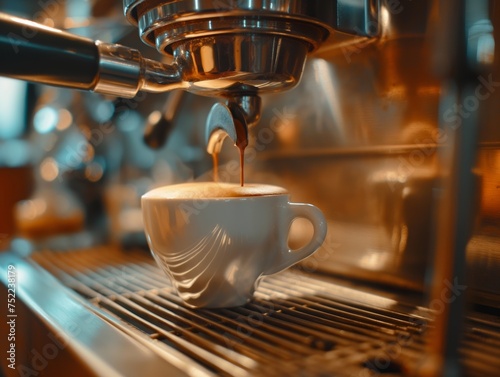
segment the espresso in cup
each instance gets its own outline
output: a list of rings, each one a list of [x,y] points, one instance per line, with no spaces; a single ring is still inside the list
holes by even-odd
[[[154,189],[147,193],[144,197],[151,198],[188,199],[209,199],[224,198],[249,197],[287,194],[287,190],[278,186],[259,184],[247,184],[243,186],[230,183],[208,182],[190,182],[180,184],[165,186]]]
[[[282,187],[259,184],[247,184],[243,186],[228,183],[206,182],[195,182],[157,188],[142,196],[142,208],[146,235],[151,252],[158,264],[170,278],[179,295],[189,307],[229,307],[242,305],[251,299],[261,277],[275,273],[287,268],[307,257],[318,249],[326,236],[327,225],[322,212],[313,205],[301,203],[291,203],[287,191]],[[295,218],[307,218],[313,225],[314,235],[308,244],[296,250],[291,250],[287,243],[290,226]]]

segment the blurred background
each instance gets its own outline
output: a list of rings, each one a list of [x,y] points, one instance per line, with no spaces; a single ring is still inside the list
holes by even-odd
[[[500,95],[494,83],[498,74],[493,11],[496,3],[481,2],[473,6],[467,21],[470,64],[483,74],[472,85],[480,88],[460,104],[455,104],[445,71],[459,70],[459,61],[442,57],[439,51],[450,51],[456,38],[433,37],[444,34],[432,22],[432,2],[382,4],[379,21],[369,24],[381,37],[354,39],[349,43],[327,46],[308,60],[300,85],[289,92],[264,95],[261,122],[250,130],[250,145],[246,152],[246,181],[273,183],[289,188],[293,200],[314,203],[326,213],[330,225],[327,241],[320,255],[319,270],[419,290],[424,289],[426,266],[430,260],[437,204],[434,192],[451,170],[446,151],[459,146],[454,132],[473,117],[479,126],[471,180],[478,189],[471,191],[474,212],[467,221],[483,242],[493,243],[500,227],[499,156],[500,130],[497,125],[496,105]],[[20,236],[36,243],[64,249],[70,239],[72,247],[113,242],[125,247],[145,246],[138,198],[153,186],[187,181],[212,179],[212,161],[205,149],[205,123],[214,99],[177,91],[161,94],[139,93],[133,100],[0,78],[1,125],[0,130],[1,203],[0,238],[4,249],[13,237]],[[135,27],[126,22],[121,1],[48,0],[36,3],[30,1],[0,2],[0,10],[93,39],[119,43],[140,50],[144,56],[168,63],[171,58],[142,43]],[[221,157],[221,180],[238,181],[238,154],[229,141],[225,142]],[[289,242],[299,244],[311,236],[309,224],[296,222]],[[161,123],[160,134],[148,134],[153,125]]]
[[[203,130],[206,114],[187,111],[187,119],[179,119],[183,126],[174,128],[170,119],[164,120],[164,112],[172,107],[176,110],[190,101],[188,93],[182,104],[179,93],[154,95],[141,93],[131,100],[25,82],[6,78],[0,78],[0,146],[0,168],[1,196],[0,243],[5,250],[14,235],[36,240],[40,244],[50,239],[51,244],[72,237],[72,243],[76,239],[84,245],[105,242],[111,240],[131,245],[137,241],[144,246],[139,203],[140,196],[153,186],[190,180],[197,174],[211,168],[204,152]],[[92,39],[123,44],[140,49],[144,56],[161,59],[157,51],[145,46],[140,40],[136,28],[125,21],[121,1],[72,1],[52,0],[38,3],[30,1],[0,1],[0,11],[6,12]],[[155,151],[142,139],[148,122],[167,122],[168,143]],[[207,107],[213,102],[207,99]]]
[[[449,352],[455,358],[464,314],[474,317],[468,328],[471,375],[486,375],[497,356],[500,297],[500,74],[500,1],[461,1],[338,1],[334,3],[349,10],[367,7],[363,15],[374,16],[360,35],[349,39],[339,29],[340,38],[308,58],[299,86],[287,92],[263,95],[261,121],[250,130],[245,160],[246,181],[281,185],[289,190],[293,201],[313,203],[325,213],[328,223],[327,240],[319,251],[297,268],[320,279],[341,279],[346,285],[361,285],[359,303],[332,320],[327,329],[345,326],[344,315],[357,322],[345,330],[358,344],[357,328],[374,330],[362,339],[365,344],[413,328],[411,322],[440,295],[445,283],[458,280],[467,286],[467,302],[463,296],[440,313],[432,341],[446,339],[448,348],[436,346],[435,353]],[[111,293],[133,261],[149,258],[141,219],[140,196],[155,186],[195,180],[212,180],[212,158],[206,151],[205,128],[208,114],[216,99],[179,91],[157,94],[140,93],[131,99],[48,86],[0,77],[0,250],[33,253],[33,259],[63,276],[87,258],[98,260],[83,269],[106,264],[105,256],[124,263],[119,277],[110,269]],[[117,43],[137,49],[145,56],[168,64],[173,59],[142,43],[136,28],[125,19],[121,0],[0,0],[0,10],[95,40]],[[314,298],[303,306],[320,323],[348,298],[324,304],[320,283],[317,298],[304,282],[302,296]],[[239,181],[238,150],[226,140],[220,158],[220,178],[225,181]],[[305,243],[311,236],[311,225],[298,221],[293,224],[289,242],[293,247]],[[66,261],[56,267],[42,258],[53,251]],[[384,299],[371,301],[363,292],[381,288]],[[267,289],[280,297],[289,281]],[[423,340],[408,351],[424,356]],[[358,18],[341,26],[350,32],[357,28]],[[176,306],[175,320],[192,315]],[[137,249],[144,255],[136,260],[124,252]],[[227,323],[242,316],[237,310],[221,321]],[[95,294],[83,288],[83,296],[103,298]],[[395,319],[386,328],[380,323],[388,317]],[[184,351],[184,338],[173,346]],[[308,356],[317,351],[314,345],[304,351]],[[111,253],[109,245],[119,250],[119,257]],[[294,299],[285,304],[295,310]],[[401,303],[411,300],[412,308]]]

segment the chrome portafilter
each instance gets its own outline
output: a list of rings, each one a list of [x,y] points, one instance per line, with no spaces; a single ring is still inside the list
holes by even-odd
[[[177,1],[164,1],[124,0],[125,14],[130,22],[138,27],[139,35],[143,41],[163,54],[171,57],[173,66],[177,68],[187,91],[204,96],[218,97],[226,100],[228,114],[241,114],[246,119],[241,125],[246,128],[256,123],[260,117],[260,94],[283,91],[294,87],[300,80],[308,53],[315,50],[328,36],[330,32],[324,24],[312,18],[311,10],[299,2],[268,1],[268,5],[251,2]],[[215,117],[210,115],[219,113],[216,108],[210,113],[207,129]],[[240,123],[237,119],[226,124]]]
[[[353,40],[370,36],[367,27],[377,14],[376,8],[338,0],[262,0],[256,1],[172,0],[124,0],[124,11],[128,20],[138,28],[140,38],[147,44],[157,49],[164,57],[161,62],[143,57],[139,51],[125,46],[90,40],[5,14],[0,14],[0,55],[2,59],[0,75],[46,84],[93,91],[120,97],[132,98],[140,91],[157,93],[180,89],[204,96],[218,97],[240,105],[247,119],[247,124],[254,124],[260,110],[255,99],[264,93],[280,92],[294,87],[300,81],[307,55],[326,43],[344,43],[350,36]]]

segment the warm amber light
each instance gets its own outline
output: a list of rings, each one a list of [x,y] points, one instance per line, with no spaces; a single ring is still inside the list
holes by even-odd
[[[40,172],[42,179],[49,182],[53,181],[58,177],[59,173],[59,167],[57,163],[53,158],[49,157],[42,161],[40,168]]]
[[[56,126],[57,130],[61,131],[66,129],[71,126],[71,125],[73,121],[73,117],[71,113],[66,109],[62,109],[60,110],[59,111],[59,120]]]
[[[500,217],[500,151],[491,149],[483,151],[480,155],[479,164],[479,168],[482,175],[481,210],[482,216],[490,218],[499,219]]]

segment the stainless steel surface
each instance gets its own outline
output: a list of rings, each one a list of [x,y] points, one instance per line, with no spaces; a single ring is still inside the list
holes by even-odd
[[[293,1],[271,0],[260,1],[216,2],[207,0],[197,1],[188,0],[170,1],[124,0],[124,9],[129,21],[138,26],[140,35],[145,42],[160,49],[186,38],[195,38],[209,34],[252,32],[271,34],[286,34],[290,37],[303,39],[313,46],[317,45],[337,28],[344,30],[349,33],[370,36],[374,34],[369,24],[376,19],[378,12],[378,5],[376,1],[332,1],[326,2],[318,0],[309,1],[297,0]]]
[[[112,95],[125,98],[134,98],[140,90],[153,93],[160,92],[182,88],[184,85],[181,79],[180,74],[176,68],[172,66],[168,66],[149,59],[143,58],[138,50],[115,44],[110,44],[97,41],[96,43],[99,53],[99,62],[98,75],[96,83],[92,90],[97,93]]]
[[[99,53],[99,75],[98,80],[93,89],[96,93],[115,95],[119,95],[127,98],[131,98],[135,96],[139,89],[139,85],[141,74],[141,56],[139,51],[130,49],[122,46],[103,43],[98,41],[96,43]]]
[[[139,33],[143,41],[156,47],[159,52],[173,55],[173,61],[169,64],[142,58],[139,51],[122,46],[97,43],[98,56],[92,56],[86,64],[93,69],[98,64],[94,79],[85,86],[75,80],[70,82],[58,78],[57,70],[47,77],[41,67],[51,65],[43,63],[33,66],[28,77],[19,72],[16,64],[2,74],[37,82],[52,83],[77,88],[92,89],[100,93],[130,98],[135,96],[139,90],[150,92],[160,92],[181,88],[201,95],[230,97],[244,95],[248,92],[266,93],[286,90],[296,86],[300,79],[307,54],[315,50],[336,32],[337,20],[350,33],[366,35],[366,27],[358,28],[358,22],[366,23],[379,9],[369,1],[352,6],[345,2],[331,3],[316,1],[311,4],[297,0],[292,2],[268,1],[261,3],[216,4],[211,1],[124,1],[124,10],[130,21],[139,26]],[[65,52],[64,43],[58,45],[51,40],[57,35],[55,30],[7,15],[11,24],[15,22],[23,32],[28,26],[35,29],[39,35],[51,34],[51,38],[40,39],[41,43],[34,48],[34,44],[28,40],[22,49],[33,55],[34,60],[48,51]],[[13,54],[6,46],[5,51],[13,61],[23,62],[23,58]],[[63,42],[76,39],[70,35],[59,35]],[[67,69],[66,65],[56,58],[54,65]],[[4,39],[9,38],[6,31]]]
[[[237,104],[238,118],[256,126],[249,129],[245,163],[248,180],[286,186],[293,200],[314,203],[327,214],[329,233],[322,251],[299,266],[308,274],[292,273],[265,279],[255,303],[225,312],[192,312],[182,307],[169,289],[158,289],[165,281],[148,262],[139,257],[129,266],[123,254],[112,256],[106,248],[64,255],[48,252],[38,260],[69,285],[93,298],[92,309],[136,339],[162,339],[149,346],[164,357],[175,348],[189,355],[201,374],[269,372],[303,372],[307,375],[335,374],[376,375],[383,373],[408,374],[416,370],[444,375],[458,373],[457,361],[464,362],[464,375],[498,375],[498,309],[500,305],[500,127],[499,1],[464,0],[452,4],[445,1],[339,0],[173,1],[131,0],[123,2],[128,18],[139,27],[139,36],[164,55],[161,61],[142,59],[138,87],[155,93],[177,87],[203,96],[184,95],[173,122],[176,126],[163,149],[150,156],[145,150],[129,147],[143,134],[130,131],[154,110],[162,108],[164,97],[140,97],[127,105],[127,114],[97,125],[94,130],[117,128],[104,144],[108,151],[124,150],[120,175],[112,178],[144,188],[160,177],[163,184],[208,177],[213,164],[206,152],[206,120],[215,99]],[[389,356],[402,344],[400,357],[390,358],[388,370],[369,371],[381,353]],[[413,329],[415,318],[431,319],[430,325],[406,343],[404,330]],[[296,223],[289,242],[300,244],[311,235],[307,227]],[[221,165],[233,159],[235,149],[220,149]],[[466,293],[450,298],[448,289],[457,294],[457,287],[467,286]],[[379,316],[400,318],[403,322],[378,322]],[[320,348],[329,341],[337,341],[335,349]],[[431,368],[414,364],[428,357]],[[449,11],[436,13],[437,5],[449,5]],[[24,72],[36,74],[32,59]],[[449,205],[437,207],[438,193]],[[127,93],[133,95],[133,84],[125,84]],[[128,216],[121,223],[138,225]],[[75,72],[65,70],[67,83]],[[415,296],[418,302],[400,306]],[[136,67],[137,58],[123,67]],[[86,124],[73,113],[75,123]],[[225,178],[236,169],[224,169]],[[383,289],[365,287],[382,283]],[[378,298],[366,295],[367,288]],[[221,132],[217,149],[223,144]]]
[[[220,153],[222,148],[222,144],[227,136],[233,141],[234,145],[244,148],[248,145],[248,128],[244,114],[239,106],[233,103],[229,103],[228,106],[217,102],[211,109],[207,119],[206,128],[206,138],[207,152],[212,155],[216,155]]]
[[[337,11],[337,16],[334,24],[336,29],[352,34],[369,37],[373,37],[379,35],[381,31],[378,26],[381,8],[392,12],[397,12],[401,5],[399,2],[395,2],[376,0],[362,0],[358,1],[344,0],[338,0],[336,5]],[[331,18],[327,21],[331,24],[334,20]],[[324,11],[320,10],[318,12],[322,13]],[[332,3],[330,6],[334,6]]]
[[[140,83],[140,90],[153,93],[161,93],[167,91],[178,89],[186,89],[188,83],[182,81],[182,73],[176,64],[169,65],[149,59],[143,59],[143,66],[141,71],[142,75]]]
[[[183,96],[183,91],[173,91],[168,97],[162,110],[154,110],[147,118],[147,122],[144,129],[144,141],[151,149],[158,149],[164,146],[174,126],[174,120],[179,111]]]
[[[16,324],[15,353],[15,373],[35,373],[46,376],[65,376],[70,369],[72,375],[85,377],[92,376],[136,376],[140,374],[146,376],[155,376],[165,373],[180,376],[193,375],[192,370],[187,373],[183,363],[180,369],[182,357],[176,356],[176,350],[171,355],[171,359],[160,357],[152,350],[108,323],[96,314],[91,304],[63,286],[52,276],[35,264],[13,253],[1,253],[0,264],[5,272],[10,265],[15,268],[15,284],[15,303],[9,308],[14,308],[14,314],[10,313]],[[1,274],[2,292],[7,290],[7,274]],[[8,376],[13,370],[7,368],[6,362],[1,362],[1,368]],[[7,337],[1,340],[2,348],[7,349]]]
[[[184,369],[188,375],[227,376],[278,376],[289,375],[322,376],[327,375],[346,376],[361,375],[374,376],[383,374],[402,376],[417,370],[424,347],[423,338],[433,327],[434,312],[420,305],[422,296],[381,289],[298,270],[292,270],[265,278],[257,291],[255,299],[243,307],[220,310],[193,310],[186,308],[175,294],[172,286],[150,257],[143,252],[129,251],[125,252],[105,247],[62,252],[44,251],[32,254],[31,259],[85,299],[92,311],[135,340],[140,340],[151,351],[170,362]],[[499,360],[500,330],[497,312],[470,311],[468,315],[460,354],[465,366],[466,376],[496,375],[500,367]]]
[[[400,11],[391,13],[386,29],[389,36],[366,44],[357,44],[340,51],[327,51],[308,60],[300,85],[291,92],[263,97],[262,117],[259,125],[251,131],[246,164],[248,181],[268,182],[287,187],[295,199],[316,204],[325,211],[330,222],[328,238],[320,253],[307,263],[323,271],[418,290],[425,290],[431,245],[435,228],[435,194],[451,161],[443,162],[440,157],[448,144],[453,143],[453,132],[438,128],[443,116],[457,127],[477,114],[479,138],[478,162],[469,176],[471,184],[479,186],[477,192],[468,196],[472,209],[472,218],[459,220],[480,240],[485,232],[499,244],[500,212],[497,202],[500,171],[496,162],[500,145],[500,136],[495,125],[498,115],[498,74],[479,73],[463,103],[445,102],[441,80],[433,67],[435,34],[423,34],[425,29],[431,30],[430,2],[402,2]],[[481,57],[491,54],[491,35],[486,35]],[[308,229],[297,227],[296,240],[308,238]],[[497,280],[491,277],[489,287]],[[471,43],[478,45],[475,36]]]
[[[448,19],[437,26],[439,35],[452,35],[456,37],[441,40],[441,44],[437,44],[436,49],[450,48],[454,53],[446,57],[442,55],[441,67],[447,67],[440,72],[443,78],[441,105],[439,120],[441,130],[450,136],[438,156],[441,169],[441,178],[440,187],[436,190],[438,211],[436,215],[435,240],[431,249],[433,253],[428,270],[431,275],[429,305],[441,299],[444,303],[435,321],[435,328],[427,336],[427,354],[420,373],[424,376],[435,377],[449,377],[462,376],[464,372],[458,356],[457,344],[461,342],[467,303],[465,295],[456,295],[453,300],[443,301],[443,292],[451,281],[458,287],[466,287],[469,280],[467,276],[467,251],[474,229],[473,225],[477,215],[476,203],[473,199],[480,193],[480,187],[474,178],[474,170],[477,166],[480,135],[481,117],[485,103],[477,99],[477,105],[471,113],[463,117],[458,127],[455,120],[445,116],[448,108],[461,108],[472,98],[478,97],[477,88],[482,74],[493,74],[493,69],[484,60],[484,50],[494,55],[493,45],[479,51],[475,41],[488,35],[493,40],[492,28],[483,28],[484,23],[491,23],[495,3],[464,1],[454,5],[443,1],[436,4],[436,12],[441,15],[448,14]],[[479,38],[476,34],[478,29],[482,31]]]
[[[124,0],[124,9],[129,21],[138,27],[141,39],[161,52],[172,55],[175,61],[181,68],[183,80],[189,83],[189,90],[198,94],[213,96],[228,96],[246,91],[246,86],[260,93],[282,91],[293,87],[299,82],[307,54],[319,48],[324,43],[335,44],[335,35],[344,35],[338,29],[365,36],[375,34],[365,26],[373,21],[379,10],[375,2],[369,1],[352,4],[347,2],[299,1],[230,2],[196,1],[164,1]],[[340,39],[344,43],[345,35]]]
[[[294,87],[300,80],[308,49],[308,45],[301,41],[281,36],[253,34],[234,35],[208,36],[198,39],[188,39],[184,43],[175,45],[174,53],[174,60],[181,68],[183,79],[188,85],[188,91],[201,95],[226,97],[243,94],[247,91],[262,93],[282,91]]]
[[[431,232],[429,220],[433,213],[432,191],[438,177],[438,169],[436,155],[443,137],[437,128],[437,119],[440,90],[438,80],[433,77],[429,63],[420,58],[427,55],[428,47],[423,37],[405,36],[397,39],[361,46],[359,52],[346,56],[333,53],[309,60],[300,85],[292,92],[264,98],[261,122],[251,133],[246,164],[248,181],[270,182],[289,188],[293,198],[310,202],[322,208],[330,223],[327,241],[314,263],[322,270],[417,289],[423,289]],[[308,233],[297,229],[296,238],[307,238]],[[414,65],[419,58],[422,63]]]
[[[252,127],[258,123],[260,119],[261,115],[262,107],[262,100],[260,96],[255,95],[255,93],[249,93],[245,95],[236,96],[232,96],[229,100],[230,102],[234,103],[243,111],[245,120],[248,126],[248,127]]]

